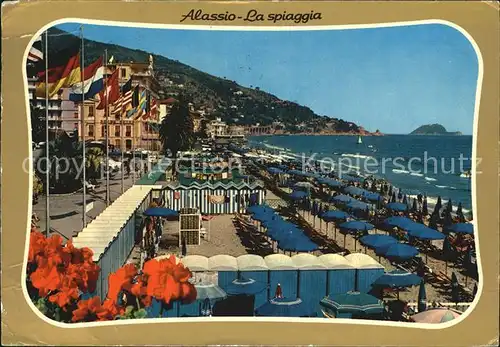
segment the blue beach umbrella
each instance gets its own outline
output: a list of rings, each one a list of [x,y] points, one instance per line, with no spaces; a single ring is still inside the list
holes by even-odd
[[[269,218],[267,219],[262,221],[262,225],[266,228],[269,228],[276,225],[280,225],[281,223],[285,222],[281,216],[279,215],[273,215]]]
[[[285,317],[308,317],[313,316],[315,310],[306,304],[299,298],[292,299],[286,298],[275,298],[257,308],[256,312],[257,316]]]
[[[365,246],[372,249],[376,249],[380,247],[388,246],[389,244],[393,244],[398,242],[394,237],[386,235],[378,234],[370,234],[372,235],[367,235],[360,238],[360,242]]]
[[[409,224],[416,223],[410,219],[406,217],[396,216],[392,217],[390,217],[384,220],[383,224],[393,227],[397,227],[401,229],[405,229]]]
[[[378,286],[386,288],[403,288],[407,287],[416,286],[422,282],[422,278],[412,273],[405,271],[399,270],[395,270],[390,272],[386,273],[378,278],[373,282],[373,286]]]
[[[427,308],[427,299],[425,286],[425,282],[422,280],[420,284],[419,292],[418,297],[418,312],[422,312],[426,310]]]
[[[351,221],[345,222],[339,225],[340,228],[347,231],[352,232],[357,232],[361,231],[374,229],[374,225],[371,224],[367,222],[354,220],[355,221]]]
[[[318,246],[314,243],[306,236],[302,234],[295,233],[290,235],[283,239],[278,241],[278,247],[284,251],[305,252],[310,252],[318,249]]]
[[[368,204],[365,203],[360,201],[352,201],[346,205],[349,209],[355,210],[359,210],[363,211],[367,209],[368,208]]]
[[[174,210],[168,208],[160,207],[153,207],[145,210],[143,213],[144,216],[159,217],[174,217],[178,216],[178,212]]]
[[[247,208],[247,212],[252,214],[259,213],[263,213],[274,212],[274,209],[269,206],[265,205],[255,205]]]
[[[393,202],[392,203],[388,203],[386,206],[388,209],[399,212],[403,212],[408,210],[408,205],[403,203]]]
[[[359,196],[364,195],[362,194],[366,192],[365,190],[358,187],[353,186],[349,186],[344,189],[345,192],[350,194]]]
[[[349,218],[350,216],[349,214],[343,211],[335,210],[329,210],[322,214],[321,218],[326,222],[330,222],[340,220],[345,220]]]
[[[423,240],[442,240],[446,238],[446,235],[443,234],[422,224],[415,223],[415,225],[411,225],[407,227],[408,234],[413,237]]]
[[[272,213],[255,213],[252,217],[252,219],[262,222],[272,220],[275,215]]]
[[[355,199],[349,196],[345,195],[336,195],[331,199],[332,201],[333,202],[348,203],[354,200],[356,200]]]
[[[341,175],[341,177],[340,177],[342,180],[354,182],[362,182],[364,179],[360,177],[357,177],[349,175]]]
[[[207,299],[212,300],[217,300],[226,298],[227,296],[226,292],[216,285],[211,283],[197,283],[199,284],[195,284],[195,286],[197,293],[197,300],[203,300]]]
[[[327,296],[320,301],[320,305],[328,309],[332,309],[340,313],[367,314],[379,314],[383,312],[384,308],[383,302],[374,296],[368,294],[357,292],[348,292],[346,293]]]
[[[385,246],[382,246],[376,249],[376,254],[385,256],[387,258],[392,259],[396,261],[405,261],[413,258],[419,254],[419,251],[415,247],[405,244],[398,243],[394,244],[390,244]]]
[[[379,201],[380,197],[381,198],[380,194],[372,192],[368,192],[368,193],[363,194],[363,197],[370,201],[375,201],[373,202]]]
[[[308,193],[304,191],[295,190],[290,194],[290,198],[293,200],[301,200],[307,197],[308,195]]]
[[[267,288],[267,284],[262,282],[257,281],[251,278],[242,277],[234,280],[226,287],[226,293],[230,295],[254,295],[259,293],[263,291]]]
[[[279,168],[273,167],[269,167],[267,171],[272,174],[280,174],[284,172]]]
[[[456,233],[470,234],[471,236],[474,232],[474,227],[472,223],[457,223],[452,225],[447,228],[447,231],[450,231]]]

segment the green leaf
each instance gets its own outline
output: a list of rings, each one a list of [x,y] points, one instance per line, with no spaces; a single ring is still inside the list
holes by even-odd
[[[133,310],[134,310],[134,307],[132,306],[127,306],[125,311],[124,315],[128,317],[129,316],[131,315]]]
[[[134,312],[134,318],[140,318],[138,319],[145,318],[147,315],[147,311],[143,308],[141,309],[140,309]]]

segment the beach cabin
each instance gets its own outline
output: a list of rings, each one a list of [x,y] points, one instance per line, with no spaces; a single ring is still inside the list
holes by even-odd
[[[265,257],[264,260],[269,269],[269,285],[268,298],[272,299],[274,295],[277,285],[280,284],[283,292],[283,296],[287,298],[296,298],[297,296],[298,274],[296,266],[290,257],[282,254],[272,254]]]
[[[384,274],[384,267],[378,262],[374,259],[368,255],[363,253],[352,253],[344,257],[356,270],[356,283],[355,290],[359,292],[366,293],[370,292],[372,288],[374,281]]]
[[[298,271],[298,297],[305,303],[314,310],[318,316],[321,316],[321,309],[319,305],[320,300],[326,295],[327,289],[327,275],[326,266],[322,263],[318,257],[307,253],[301,253],[291,257],[291,259]]]
[[[256,281],[264,283],[268,285],[269,278],[269,269],[263,257],[257,255],[251,254],[247,254],[237,257],[236,260],[238,265],[239,275],[247,279],[252,279]],[[268,289],[267,289],[255,295],[254,305],[254,309],[255,309],[268,301]]]
[[[327,270],[327,287],[326,291],[327,295],[343,294],[355,290],[356,278],[356,269],[343,255],[331,253],[332,254],[325,254],[318,257],[321,262],[323,263]]]
[[[202,214],[216,215],[219,214],[232,214],[241,212],[245,209],[252,194],[257,195],[256,202],[261,205],[265,199],[264,195],[265,191],[264,184],[259,181],[249,182],[242,181],[216,182],[204,182],[190,181],[188,182],[168,182],[163,189],[165,200],[165,206],[177,211],[183,208],[198,208]]]
[[[103,301],[106,296],[108,288],[108,276],[124,265],[132,250],[135,244],[136,224],[136,214],[141,214],[149,206],[151,190],[161,188],[158,186],[134,186],[130,188],[92,221],[72,240],[73,245],[78,248],[87,247],[93,251],[93,259],[101,269],[97,282],[96,289],[96,293]]]
[[[218,286],[225,291],[229,285],[233,280],[237,279],[238,273],[238,264],[236,258],[232,256],[228,255],[216,255],[208,258],[208,270],[211,272],[217,272],[218,276],[217,277]]]
[[[198,273],[207,273],[209,270],[209,262],[207,257],[198,255],[189,255],[180,259],[181,263],[186,267],[193,273],[193,277],[196,282]],[[178,317],[196,317],[200,316],[200,300],[196,300],[189,304],[178,303]]]

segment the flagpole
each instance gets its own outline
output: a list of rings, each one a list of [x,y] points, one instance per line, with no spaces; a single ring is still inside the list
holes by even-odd
[[[85,133],[86,128],[85,117],[85,110],[84,105],[85,101],[84,84],[84,69],[85,65],[84,60],[84,46],[83,25],[80,26],[81,44],[81,75],[82,91],[81,89],[82,97],[81,113],[82,121],[81,119],[82,129],[82,140],[83,176],[83,211],[82,219],[84,229],[86,226],[86,205],[87,207],[86,200],[86,156]]]
[[[121,192],[123,195],[124,191],[124,151],[125,147],[124,140],[124,132],[123,114],[124,110],[123,103],[123,98],[124,96],[122,92],[122,102],[120,116],[120,132],[121,140],[120,144],[121,160]],[[121,65],[118,65],[116,68],[121,69]]]
[[[107,82],[107,78],[106,77],[105,88],[105,127],[106,131],[105,135],[106,157],[106,206],[109,206],[110,201],[109,180],[109,98]],[[107,73],[108,62],[107,49],[105,49],[105,72]]]
[[[45,99],[45,111],[46,139],[45,143],[46,147],[46,194],[46,230],[45,235],[49,237],[50,229],[50,213],[49,209],[50,183],[50,167],[49,144],[49,103],[48,80],[48,29],[45,32]]]
[[[136,179],[136,175],[135,168],[136,168],[135,161],[135,118],[137,110],[134,113],[132,120],[132,161],[133,165],[132,169],[133,173],[133,182],[131,183],[135,184]]]

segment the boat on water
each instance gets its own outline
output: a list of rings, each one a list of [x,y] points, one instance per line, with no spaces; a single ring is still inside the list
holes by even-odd
[[[360,135],[358,135],[357,144],[362,144],[362,139]]]

